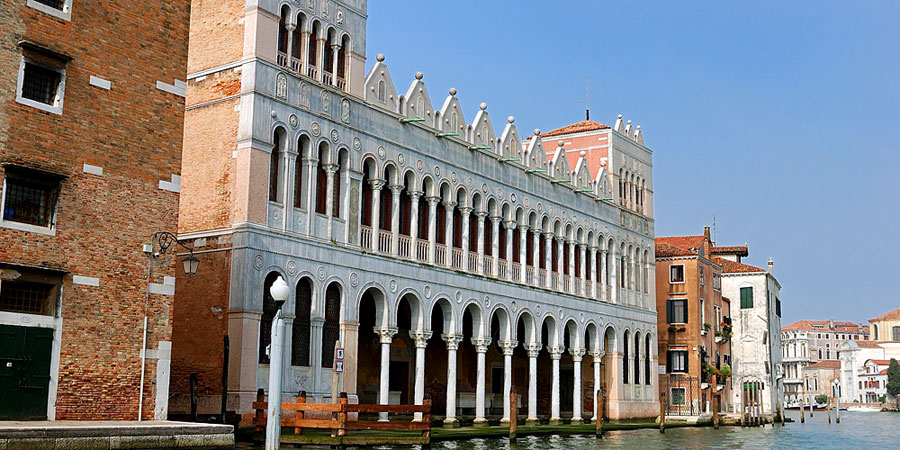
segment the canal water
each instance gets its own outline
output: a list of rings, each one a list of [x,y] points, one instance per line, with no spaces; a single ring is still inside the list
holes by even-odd
[[[432,444],[432,450],[580,450],[604,448],[675,449],[787,449],[804,448],[827,449],[875,449],[900,448],[900,413],[875,412],[871,413],[841,412],[842,423],[837,425],[832,415],[832,423],[828,424],[826,412],[815,412],[814,418],[806,417],[806,423],[799,423],[799,411],[788,411],[787,416],[796,421],[783,427],[779,424],[757,428],[721,427],[718,431],[711,428],[672,428],[661,434],[655,429],[606,432],[602,441],[591,435],[553,436],[540,436],[520,437],[516,444],[511,445],[507,439],[472,439],[460,441],[443,441]],[[380,449],[397,448],[393,447],[374,447]],[[239,445],[239,449],[253,448]]]

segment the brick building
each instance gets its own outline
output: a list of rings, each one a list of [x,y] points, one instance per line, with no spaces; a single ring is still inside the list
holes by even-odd
[[[190,1],[186,0],[111,2],[96,0],[23,0],[3,2],[0,14],[0,182],[2,186],[2,216],[0,220],[0,419],[134,419],[166,416],[175,265],[172,257],[149,258],[142,249],[154,231],[176,230],[184,103],[183,99]],[[146,358],[142,358],[145,306],[147,313]]]
[[[270,327],[277,308],[267,289],[281,276],[293,287],[285,306],[284,394],[295,395],[302,390],[318,400],[331,396],[332,363],[336,340],[346,349],[340,384],[354,402],[420,403],[427,391],[447,424],[509,417],[509,390],[516,385],[529,420],[584,420],[603,413],[612,418],[655,417],[658,411],[653,269],[652,152],[631,127],[598,125],[611,171],[586,157],[589,149],[561,149],[551,142],[580,138],[579,127],[534,134],[525,144],[512,116],[495,128],[484,102],[467,120],[455,88],[439,103],[432,103],[422,72],[414,75],[404,92],[396,88],[382,54],[366,67],[366,0],[285,1],[194,2],[191,19],[179,237],[203,254],[200,272],[191,279],[179,277],[175,313],[171,411],[186,412],[189,373],[198,372],[202,413],[217,413],[222,367],[222,337],[230,337],[227,408],[249,418],[257,389],[268,389]],[[606,411],[596,412],[594,388],[604,384],[609,400]]]
[[[714,255],[714,249],[707,226],[701,236],[657,237],[655,249],[658,323],[660,366],[660,388],[668,394],[667,414],[696,416],[711,411],[713,395],[717,397],[721,413],[729,410],[731,378],[711,373],[710,367],[720,370],[726,365],[731,366],[731,310],[730,299],[722,297],[721,286],[722,265]]]

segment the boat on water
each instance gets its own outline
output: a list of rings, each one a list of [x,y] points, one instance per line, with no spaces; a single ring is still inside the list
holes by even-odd
[[[846,409],[851,412],[881,412],[882,408],[868,405],[853,405],[855,406],[850,406]]]

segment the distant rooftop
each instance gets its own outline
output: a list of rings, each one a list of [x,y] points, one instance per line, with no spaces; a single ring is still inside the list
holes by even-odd
[[[588,120],[576,123],[544,133],[540,135],[543,138],[565,135],[598,130],[611,129],[611,126]]]

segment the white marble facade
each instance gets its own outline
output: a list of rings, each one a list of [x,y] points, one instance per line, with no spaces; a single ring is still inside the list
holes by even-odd
[[[484,354],[496,338],[504,356],[504,392],[508,392],[514,349],[525,349],[532,365],[543,351],[553,360],[553,383],[537,380],[537,370],[529,371],[528,417],[535,417],[538,391],[552,391],[551,420],[560,418],[560,404],[584,404],[582,384],[605,376],[611,417],[653,417],[658,411],[656,335],[653,213],[639,214],[613,201],[615,176],[581,161],[572,168],[564,156],[548,160],[539,133],[525,145],[512,116],[496,132],[485,103],[467,121],[455,89],[435,109],[420,72],[402,94],[397,91],[381,54],[363,78],[365,55],[365,0],[350,2],[249,2],[271,14],[254,14],[255,21],[284,19],[283,32],[299,31],[302,50],[270,51],[272,57],[244,58],[238,147],[248,146],[271,154],[270,193],[265,224],[233,223],[229,321],[234,368],[242,412],[248,412],[257,388],[266,388],[268,365],[258,362],[265,279],[276,272],[296,288],[284,306],[288,323],[286,361],[292,357],[292,324],[299,316],[309,321],[309,366],[285,364],[285,394],[294,395],[301,389],[318,398],[331,395],[331,370],[319,366],[330,321],[337,321],[346,359],[341,389],[354,394],[357,388],[358,359],[374,357],[357,348],[361,322],[372,323],[381,340],[379,402],[390,402],[389,376],[401,302],[410,312],[409,335],[415,346],[415,381],[411,401],[421,403],[425,384],[426,345],[447,345],[447,375],[438,381],[446,385],[448,422],[456,417],[456,370],[463,367],[479,367],[474,404],[476,422],[487,417]],[[610,155],[639,161],[651,171],[651,152],[635,132],[616,131]],[[319,38],[317,61],[307,61],[309,40],[315,29],[335,44],[328,62]],[[559,363],[562,355],[574,374],[572,398],[560,398]],[[475,347],[476,359],[457,358],[456,350],[464,336]],[[309,312],[297,310],[299,283],[310,290]],[[624,342],[631,342],[629,360],[629,383],[622,383]],[[593,375],[582,379],[581,358],[592,361]],[[361,303],[374,304],[373,317],[360,317]],[[338,314],[329,318],[327,297],[336,302]],[[575,406],[571,419],[592,419]],[[435,334],[434,317],[441,317],[441,336]],[[205,237],[207,231],[181,235],[187,239]],[[508,405],[504,401],[502,417],[509,417]],[[602,360],[607,374],[599,374]]]

